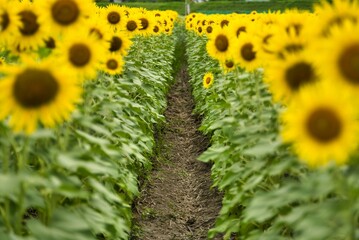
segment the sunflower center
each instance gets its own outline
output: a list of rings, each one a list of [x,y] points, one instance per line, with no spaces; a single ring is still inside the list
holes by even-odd
[[[137,28],[137,23],[135,21],[131,20],[132,21],[127,22],[127,26],[126,24],[127,30],[132,32],[133,31]]]
[[[246,27],[244,26],[242,26],[238,28],[236,32],[236,36],[238,37],[239,36],[241,32],[246,32]]]
[[[159,32],[159,27],[157,26],[155,26],[153,30],[155,33]]]
[[[215,40],[215,45],[218,51],[223,52],[224,52],[228,49],[229,45],[229,43],[228,39],[225,35],[221,34],[217,36]]]
[[[121,38],[120,38],[116,36],[115,36],[113,37],[112,37],[110,45],[110,49],[108,49],[112,52],[114,52],[120,50],[122,45],[122,41]]]
[[[241,54],[242,58],[246,60],[246,61],[250,61],[254,60],[256,56],[256,52],[253,51],[253,44],[251,43],[247,43],[243,45],[241,49]]]
[[[291,90],[296,91],[300,89],[303,85],[308,84],[315,81],[315,73],[313,67],[309,64],[305,62],[299,62],[288,68],[285,74],[285,78],[287,83]]]
[[[70,48],[69,53],[69,59],[71,63],[77,67],[82,67],[86,65],[90,61],[91,57],[91,52],[89,48],[85,44],[77,43],[79,44],[75,44]]]
[[[0,31],[5,31],[8,26],[10,23],[10,18],[8,13],[6,12],[4,12],[0,17],[1,21],[0,22]]]
[[[227,68],[231,68],[234,67],[234,62],[230,60],[226,60],[225,63],[225,64]]]
[[[57,0],[53,5],[51,9],[52,16],[55,21],[59,24],[65,26],[69,25],[75,22],[79,16],[80,15],[80,11],[78,6],[76,2],[72,0]]]
[[[207,33],[212,33],[213,29],[211,26],[208,26],[206,29]]]
[[[33,69],[30,68],[23,71],[23,72],[16,76],[15,82],[13,86],[13,94],[16,100],[22,107],[27,108],[37,108],[50,102],[55,99],[58,93],[59,89],[59,85],[57,81],[51,73],[45,70]]]
[[[342,123],[340,119],[336,113],[332,110],[328,108],[323,107],[315,109],[310,115],[307,120],[306,125],[308,133],[316,140],[322,143],[327,143],[331,141],[336,139],[341,134],[342,128]]]
[[[149,21],[145,18],[140,18],[141,23],[142,27],[140,30],[144,30],[148,28],[149,24]]]
[[[202,27],[198,27],[198,32],[201,33],[202,33]]]
[[[210,84],[211,83],[211,79],[212,78],[208,77],[206,79],[206,84]]]
[[[106,65],[108,69],[112,70],[116,70],[118,67],[118,62],[116,60],[112,59],[111,59],[107,61]]]
[[[229,22],[228,20],[222,20],[220,24],[221,28],[225,27],[223,26],[228,26]]]
[[[359,43],[355,43],[349,47],[344,50],[339,58],[339,69],[346,79],[348,81],[354,84],[359,84]]]
[[[114,11],[110,12],[107,16],[107,19],[109,23],[114,24],[115,24],[119,23],[121,18],[119,13]]]
[[[56,48],[56,44],[54,39],[51,37],[46,40],[45,41],[46,47],[50,49],[52,49]]]
[[[28,36],[34,35],[38,30],[40,26],[37,21],[37,15],[33,13],[34,12],[27,10],[25,10],[19,13],[20,19],[23,25],[21,29],[20,27],[20,31],[23,35]]]

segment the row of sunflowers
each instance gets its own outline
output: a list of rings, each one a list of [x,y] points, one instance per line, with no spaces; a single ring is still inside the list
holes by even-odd
[[[0,0],[0,182],[0,239],[51,239],[55,240],[128,239],[131,231],[131,205],[138,192],[138,177],[151,168],[150,160],[155,142],[154,137],[155,124],[161,124],[164,120],[162,113],[166,106],[166,94],[172,79],[176,37],[173,32],[177,14],[171,11],[148,11],[144,9],[110,5],[105,8],[99,8],[90,0],[36,0],[30,1]]]
[[[292,9],[281,12],[217,15],[191,14],[186,17],[187,39],[187,52],[192,86],[197,105],[195,111],[204,117],[201,128],[203,132],[212,136],[212,146],[200,156],[200,161],[213,162],[212,173],[214,185],[224,192],[223,205],[215,226],[209,233],[210,238],[221,232],[228,239],[359,239],[359,169],[358,162],[359,128],[357,100],[359,77],[359,1],[335,0],[330,3],[326,1],[314,5],[313,12]]]

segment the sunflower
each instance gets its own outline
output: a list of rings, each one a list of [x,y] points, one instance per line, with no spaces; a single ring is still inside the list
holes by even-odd
[[[311,15],[308,13],[304,11],[300,11],[296,9],[290,9],[292,10],[287,10],[282,14],[278,16],[278,25],[281,27],[288,33],[291,31],[293,31],[295,35],[300,35],[305,25],[307,25]]]
[[[59,46],[54,53],[58,56],[60,62],[73,71],[76,72],[79,77],[85,79],[93,79],[96,75],[97,71],[96,71],[103,57],[103,54],[106,50],[106,46],[104,41],[100,41],[91,35],[89,36],[86,32],[80,31],[75,34],[66,36],[59,44]]]
[[[28,1],[24,1],[16,4],[17,14],[19,17],[22,25],[18,29],[18,34],[21,37],[13,38],[13,47],[21,51],[32,49],[36,49],[39,47],[44,45],[44,40],[48,37],[49,33],[47,25],[40,21],[41,11],[38,7],[38,3],[32,3]]]
[[[318,70],[313,61],[310,55],[302,53],[303,54],[297,54],[287,55],[286,61],[277,60],[273,62],[267,66],[264,72],[264,79],[269,85],[275,101],[282,101],[287,104],[291,99],[302,87],[319,81],[319,77]]]
[[[295,54],[299,53],[308,47],[308,44],[311,39],[313,39],[304,34],[297,35],[295,28],[288,28],[288,31],[284,29],[274,27],[272,30],[270,39],[267,39],[267,43],[265,47],[266,51],[274,54],[268,54],[267,57],[285,60],[288,54]]]
[[[127,11],[128,7],[122,6],[115,4],[111,4],[107,6],[108,7],[102,9],[101,13],[101,17],[107,25],[108,26],[113,30],[119,30],[123,28],[123,25],[125,21],[125,18],[127,18],[126,13],[126,9]]]
[[[225,60],[223,61],[225,62],[220,62],[220,65],[224,73],[226,74],[235,70],[236,69],[236,65],[233,59],[227,59]]]
[[[0,119],[4,119],[10,116],[9,124],[16,132],[23,131],[29,134],[35,131],[40,121],[45,127],[52,127],[56,124],[61,122],[69,118],[71,113],[75,110],[75,104],[81,101],[81,95],[82,89],[73,78],[72,72],[67,69],[56,65],[50,59],[42,62],[29,62],[22,66],[9,66],[5,68],[6,77],[0,81],[0,90],[2,94],[0,96]]]
[[[128,51],[132,44],[132,41],[129,39],[130,38],[122,33],[117,33],[115,34],[109,35],[108,41],[109,45],[109,49],[108,50],[113,53],[118,53],[123,56],[126,56],[128,53]]]
[[[340,27],[339,26],[332,28],[331,36],[314,43],[311,49],[314,57],[318,63],[320,70],[324,77],[334,80],[333,84],[343,83],[345,85],[355,90],[359,90],[359,34],[352,34],[359,31],[359,25],[347,22]]]
[[[219,60],[219,61],[223,61],[229,57],[229,50],[232,43],[235,35],[231,32],[229,32],[224,28],[216,28],[209,37],[209,39],[206,46],[208,54],[213,58]]]
[[[94,35],[97,39],[102,40],[103,40],[107,39],[109,34],[113,32],[112,30],[101,17],[99,14],[94,14],[94,15],[87,19],[85,27],[87,28],[90,35]]]
[[[261,61],[258,57],[257,53],[259,46],[259,42],[258,38],[253,35],[244,33],[242,33],[239,37],[234,39],[232,44],[230,47],[230,51],[234,60],[234,62],[242,68],[244,68],[248,71],[252,71],[259,67],[260,67]]]
[[[244,33],[248,31],[248,26],[251,22],[249,21],[247,17],[237,17],[232,20],[229,25],[229,31],[234,32],[234,33],[237,38],[241,35],[240,34],[244,32]]]
[[[132,37],[137,34],[138,34],[140,28],[142,28],[140,17],[136,14],[132,14],[134,13],[130,14],[128,18],[124,19],[124,29],[129,36]]]
[[[121,74],[123,70],[124,60],[123,62],[122,56],[114,53],[110,53],[106,56],[105,60],[102,65],[102,66],[101,70],[111,75]]]
[[[9,1],[5,0],[0,0],[0,45],[6,44],[9,42],[14,38],[15,38],[19,37],[19,33],[18,28],[21,27],[20,17],[17,13],[14,2]]]
[[[52,31],[58,33],[65,31],[73,30],[82,26],[88,17],[92,15],[93,6],[91,0],[36,0],[41,7],[43,14],[42,21],[50,24]]]
[[[210,88],[214,81],[214,77],[212,73],[211,72],[207,72],[203,77],[203,87],[206,89]]]
[[[219,27],[219,25],[217,25],[213,22],[215,21],[208,21],[207,25],[204,27],[204,31],[205,33],[208,37],[214,32],[216,31],[214,29],[217,27]]]
[[[152,27],[152,33],[153,35],[157,35],[161,34],[164,30],[160,21],[156,21]]]
[[[359,128],[357,107],[352,101],[352,95],[344,91],[337,95],[338,89],[334,85],[321,83],[310,86],[302,89],[285,111],[282,116],[283,123],[282,136],[285,142],[289,142],[293,143],[294,150],[298,155],[300,159],[311,167],[318,167],[326,165],[332,162],[339,165],[346,163],[351,153],[356,149],[358,144]]]
[[[314,5],[315,13],[318,17],[314,27],[313,25],[313,32],[315,31],[317,35],[322,37],[326,37],[330,35],[332,27],[341,26],[345,21],[349,21],[353,23],[359,23],[359,6],[357,1],[352,1],[334,0],[332,4],[325,1],[321,1],[321,3]]]
[[[139,29],[139,34],[143,35],[147,35],[151,34],[154,26],[155,20],[151,15],[150,13],[146,11],[146,12],[142,14],[139,17],[140,22],[141,20],[141,27]]]

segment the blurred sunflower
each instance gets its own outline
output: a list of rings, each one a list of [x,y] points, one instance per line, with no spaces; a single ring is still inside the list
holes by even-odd
[[[237,17],[232,20],[229,25],[228,31],[234,32],[236,37],[240,37],[238,36],[243,32],[247,32],[248,25],[250,24],[250,23],[247,17]]]
[[[105,59],[102,65],[102,71],[103,71],[111,75],[121,74],[123,70],[124,61],[122,60],[122,56],[114,53],[109,53],[105,58]]]
[[[291,10],[287,10],[282,14],[278,15],[278,25],[288,33],[292,31],[294,32],[294,34],[298,36],[301,35],[302,31],[304,27],[308,22],[308,19],[310,19],[310,15],[309,13],[305,11],[301,11],[297,9],[289,9]]]
[[[287,55],[286,61],[278,60],[268,64],[264,72],[264,79],[269,85],[275,101],[279,101],[284,103],[288,103],[292,99],[295,94],[297,94],[302,87],[319,81],[318,69],[316,68],[310,55],[302,53],[303,54],[297,54]]]
[[[104,8],[102,9],[101,14],[102,17],[101,17],[107,25],[108,26],[113,30],[119,30],[123,27],[124,19],[127,18],[125,14],[125,10],[128,8],[126,7],[115,4],[111,4]]]
[[[85,28],[87,28],[90,35],[94,35],[98,40],[103,40],[107,39],[109,34],[113,32],[106,24],[104,20],[97,14],[94,15],[87,19],[85,26]]]
[[[81,101],[81,97],[82,89],[73,78],[72,72],[67,69],[54,64],[51,60],[40,62],[29,62],[22,66],[9,66],[5,67],[6,77],[0,81],[0,90],[2,94],[0,96],[0,119],[10,117],[9,124],[16,132],[23,131],[29,134],[35,131],[40,121],[45,127],[54,127],[54,125],[68,119],[70,115],[76,108],[75,104]]]
[[[130,38],[122,33],[117,33],[115,34],[109,35],[108,41],[109,45],[109,49],[108,50],[113,53],[117,53],[123,56],[126,56],[128,53],[128,51],[132,44],[132,41],[129,39]]]
[[[214,82],[214,77],[212,73],[211,72],[207,72],[203,77],[203,87],[206,89],[210,88],[211,86]]]
[[[321,1],[320,4],[315,4],[314,7],[315,13],[318,17],[316,18],[317,20],[313,26],[312,30],[312,34],[316,34],[317,36],[326,37],[330,35],[332,27],[340,26],[346,21],[354,23],[359,23],[359,5],[357,1],[352,1],[334,0],[331,4],[325,1]]]
[[[330,37],[323,39],[313,44],[312,48],[313,56],[317,61],[322,75],[326,78],[334,80],[333,84],[342,83],[357,91],[359,90],[359,35],[354,33],[359,33],[359,24],[354,24],[347,22],[342,26],[333,27],[331,33],[332,33]]]
[[[164,30],[163,30],[161,22],[157,21],[152,27],[152,33],[153,35],[157,35],[161,34]]]
[[[50,25],[52,32],[60,33],[61,32],[70,30],[71,31],[75,31],[76,28],[81,27],[89,16],[93,15],[92,11],[93,7],[92,0],[37,0],[34,2],[38,3],[41,9],[41,21],[45,23]]]
[[[205,31],[204,29],[206,35],[209,37],[212,33],[214,30],[214,28],[218,27],[218,25],[215,25],[214,21],[208,21],[208,23],[205,27]]]
[[[346,163],[350,155],[358,146],[359,127],[357,106],[352,101],[352,96],[343,90],[339,95],[336,85],[323,84],[314,85],[303,88],[291,103],[286,111],[282,114],[283,125],[282,136],[284,141],[293,143],[294,150],[298,155],[300,159],[311,167],[318,167],[326,165],[332,162],[339,165]]]
[[[0,0],[0,45],[6,44],[12,40],[14,38],[16,38],[20,35],[17,28],[21,27],[20,17],[17,13],[14,2],[5,0]]]
[[[259,39],[256,37],[250,34],[242,33],[240,36],[232,41],[232,46],[231,44],[229,52],[230,51],[234,60],[235,64],[247,70],[248,71],[252,71],[259,67],[260,67],[261,63],[260,59],[258,57],[257,52],[260,44],[259,43]]]
[[[56,49],[55,53],[59,60],[62,64],[70,69],[77,74],[79,78],[86,79],[92,79],[96,76],[99,65],[101,61],[106,50],[106,43],[88,35],[87,33],[79,30],[76,34],[68,35],[59,43],[59,47]]]
[[[266,56],[269,57],[273,57],[277,59],[285,60],[288,54],[296,54],[302,51],[307,48],[309,41],[313,39],[304,34],[298,35],[297,36],[295,28],[289,28],[288,31],[280,28],[273,28],[272,36],[265,46],[266,51],[274,53]]]
[[[219,60],[219,61],[223,61],[229,57],[229,52],[230,46],[233,42],[234,36],[235,36],[232,32],[228,32],[226,28],[225,29],[221,28],[216,28],[209,37],[209,39],[206,46],[208,54],[213,58]]]
[[[141,23],[141,27],[139,29],[139,34],[144,35],[148,35],[152,33],[152,29],[154,26],[154,18],[151,17],[151,14],[146,11],[146,12],[140,15],[139,19]]]
[[[140,17],[136,14],[131,14],[129,17],[124,20],[124,29],[129,36],[132,37],[136,34],[138,34],[139,29],[142,28]]]
[[[234,60],[230,59],[225,59],[227,60],[223,60],[225,61],[220,63],[222,64],[220,65],[224,73],[226,74],[235,70],[236,68],[236,66]]]
[[[41,19],[41,11],[37,3],[32,3],[28,1],[23,1],[16,4],[17,15],[18,15],[20,19],[21,25],[18,29],[19,37],[13,39],[12,43],[14,47],[20,51],[31,49],[36,49],[39,47],[44,45],[44,40],[48,37],[49,33],[47,25],[40,21]]]

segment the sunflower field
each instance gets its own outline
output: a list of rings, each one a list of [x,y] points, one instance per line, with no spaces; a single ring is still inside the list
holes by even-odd
[[[166,97],[172,83],[176,61],[176,46],[182,46],[186,53],[192,91],[196,104],[194,112],[202,117],[201,131],[211,138],[211,145],[198,159],[211,165],[213,185],[223,193],[222,208],[213,227],[208,233],[209,240],[220,234],[225,239],[273,240],[286,239],[332,239],[351,240],[359,239],[359,119],[357,93],[359,86],[359,2],[355,0],[337,0],[315,4],[312,12],[294,9],[278,12],[239,14],[207,14],[193,13],[181,18],[175,11],[152,11],[112,4],[100,8],[91,0],[0,0],[0,239],[25,240],[43,239],[48,240],[129,239],[131,234],[133,202],[139,194],[139,182],[151,169],[156,142],[155,129],[166,121],[163,113],[167,106]],[[179,42],[185,32],[185,42]]]
[[[137,8],[127,8],[112,4],[105,8],[98,8],[92,1],[76,0],[58,0],[14,1],[0,0],[0,44],[1,48],[0,75],[0,156],[1,163],[0,178],[0,239],[50,239],[54,240],[123,239],[128,239],[131,229],[131,207],[134,197],[138,195],[138,178],[151,168],[150,160],[155,142],[154,136],[155,126],[165,121],[162,113],[166,106],[166,94],[172,79],[176,37],[172,33],[178,14],[172,11],[148,11]]]
[[[359,83],[359,1],[334,0],[332,4],[324,1],[315,5],[313,12],[295,10],[280,12],[216,15],[206,15],[194,12],[186,17],[188,66],[196,104],[195,112],[203,116],[201,131],[210,136],[212,145],[200,157],[200,161],[213,163],[212,174],[214,185],[224,193],[223,205],[214,227],[209,232],[209,239],[220,233],[224,234],[224,239],[276,240],[281,239],[359,239],[359,190],[358,111],[357,94]]]

